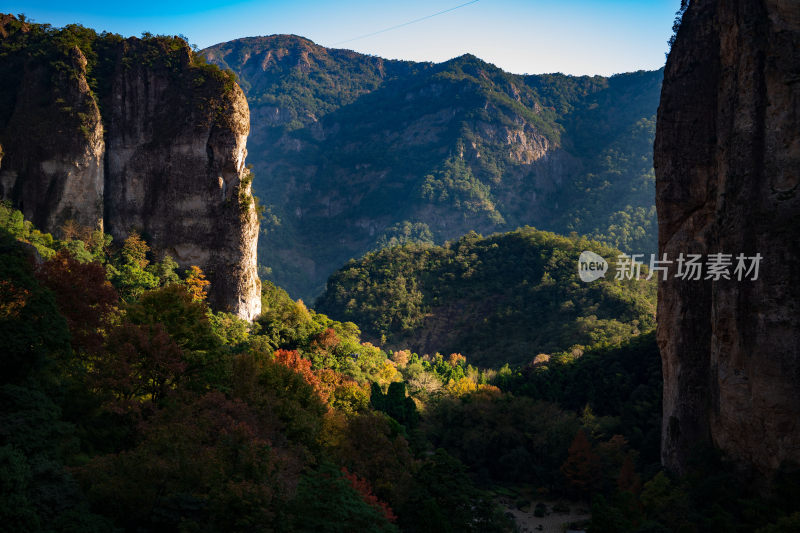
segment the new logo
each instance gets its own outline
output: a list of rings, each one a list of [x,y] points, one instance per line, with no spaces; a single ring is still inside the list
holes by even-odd
[[[594,281],[604,276],[608,269],[608,263],[602,256],[590,251],[583,251],[580,255],[578,263],[578,271],[580,279],[584,282],[589,282]]]

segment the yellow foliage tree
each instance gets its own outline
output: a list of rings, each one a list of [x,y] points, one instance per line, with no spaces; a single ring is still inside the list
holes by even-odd
[[[478,387],[475,382],[467,377],[463,377],[456,381],[452,379],[449,380],[446,389],[449,394],[460,397],[476,391]]]
[[[398,376],[398,372],[393,362],[389,360],[386,360],[383,365],[378,375],[378,380],[379,384],[383,385],[395,381]]]
[[[185,283],[192,297],[193,301],[203,301],[206,297],[206,292],[210,283],[206,278],[201,269],[197,266],[193,265],[187,272],[187,276]]]

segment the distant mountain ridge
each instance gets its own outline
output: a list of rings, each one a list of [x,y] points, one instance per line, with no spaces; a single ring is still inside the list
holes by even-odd
[[[280,35],[240,39],[212,46],[203,51],[210,62],[234,70],[247,97],[252,117],[247,159],[254,165],[254,190],[268,208],[259,253],[260,263],[272,269],[268,277],[297,297],[312,298],[320,294],[329,275],[349,259],[386,245],[419,242],[441,243],[473,230],[486,234],[528,225],[556,232],[586,234],[627,251],[655,252],[655,221],[652,161],[652,142],[662,71],[629,73],[614,76],[512,75],[469,54],[439,64],[389,60],[345,50],[327,49],[301,37]]]

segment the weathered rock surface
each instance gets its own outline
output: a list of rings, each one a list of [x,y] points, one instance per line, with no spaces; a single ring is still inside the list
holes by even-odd
[[[4,154],[0,168],[0,197],[13,200],[26,217],[42,228],[58,228],[70,219],[81,225],[94,227],[102,223],[104,180],[103,156],[104,152],[103,127],[98,107],[86,79],[86,59],[79,48],[71,48],[66,59],[74,75],[63,72],[51,73],[46,67],[32,62],[25,65],[17,92],[16,101],[2,137]]]
[[[119,240],[136,231],[145,236],[156,256],[171,255],[183,269],[195,264],[203,269],[211,283],[209,298],[211,306],[252,320],[260,311],[260,284],[256,271],[258,223],[251,191],[251,176],[245,165],[249,117],[248,105],[241,90],[232,79],[215,68],[194,62],[186,43],[168,38],[148,39],[101,37],[94,43],[92,70],[87,70],[87,59],[77,45],[62,59],[63,50],[48,44],[49,35],[35,37],[46,61],[36,61],[23,55],[5,60],[18,62],[23,72],[8,82],[0,112],[0,143],[3,153],[0,163],[0,197],[11,201],[42,229],[57,234],[68,219],[88,227],[100,226]],[[4,16],[0,27],[15,23],[15,19]],[[0,37],[12,39],[11,31],[2,31]]]
[[[106,219],[110,232],[117,238],[125,238],[132,229],[142,232],[160,254],[168,253],[181,265],[200,265],[211,282],[210,302],[214,308],[229,310],[251,320],[260,312],[260,287],[256,272],[257,217],[252,206],[251,185],[245,163],[249,116],[247,101],[238,85],[219,93],[193,94],[191,78],[176,78],[173,70],[165,66],[153,67],[135,61],[145,52],[139,39],[129,39],[123,44],[112,81],[110,102],[108,106]],[[185,48],[180,60],[188,69],[189,51]],[[198,105],[197,96],[203,96],[203,103]]]
[[[720,252],[736,254],[762,255],[758,280],[683,281],[673,276],[659,284],[658,339],[663,361],[664,395],[662,458],[664,465],[681,473],[694,450],[712,443],[744,469],[765,480],[785,461],[800,463],[800,247],[800,2],[785,0],[693,0],[687,10],[667,62],[660,105],[654,155],[659,226],[659,250],[674,260],[681,253],[710,254]]]

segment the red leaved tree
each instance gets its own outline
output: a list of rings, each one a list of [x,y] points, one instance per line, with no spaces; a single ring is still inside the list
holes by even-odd
[[[73,349],[95,353],[103,346],[103,331],[107,326],[110,315],[118,301],[118,294],[107,279],[104,266],[96,262],[82,263],[77,260],[66,250],[61,250],[51,259],[42,264],[37,270],[36,275],[40,282],[54,293],[59,310],[66,320],[71,333]]]
[[[579,495],[583,496],[590,495],[591,491],[595,488],[600,477],[601,464],[599,456],[592,450],[592,446],[581,428],[577,433],[569,449],[568,457],[561,467],[562,472],[569,487]]]
[[[128,412],[138,413],[143,406],[156,405],[177,386],[186,369],[182,350],[168,334],[161,324],[151,324],[139,325],[125,323],[113,329],[106,343],[106,350],[102,357],[98,357],[94,365],[93,380],[96,388],[110,396],[108,406],[112,411],[121,413]]]
[[[372,492],[371,486],[367,480],[360,477],[354,473],[350,473],[344,466],[340,469],[344,476],[350,483],[355,491],[359,493],[361,497],[366,503],[374,508],[386,518],[389,522],[394,522],[398,519],[387,503],[377,498]]]
[[[317,375],[311,368],[311,361],[301,357],[298,351],[279,349],[274,353],[275,361],[293,370],[302,376],[306,383],[312,386],[315,391],[323,402],[327,402],[329,394],[329,390],[321,381]]]

